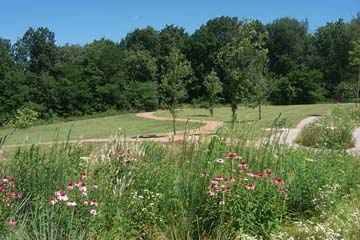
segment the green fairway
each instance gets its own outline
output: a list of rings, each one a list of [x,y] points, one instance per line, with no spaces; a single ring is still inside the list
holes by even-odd
[[[133,136],[155,134],[162,134],[172,132],[172,121],[164,121],[152,120],[136,117],[135,114],[125,114],[122,115],[74,121],[43,125],[33,127],[28,130],[17,130],[12,136],[8,137],[6,144],[20,144],[26,142],[26,136],[28,136],[28,143],[47,142],[55,139],[60,140],[66,140],[69,131],[71,130],[70,139],[106,138],[117,133],[118,129],[120,128],[125,131],[126,135],[130,137]],[[186,122],[177,122],[177,130],[181,131],[185,129]],[[10,133],[12,129],[2,129],[0,132],[0,136],[4,136]],[[187,128],[195,128],[200,126],[202,124],[196,123],[189,123]],[[57,135],[57,129],[59,130]]]
[[[247,108],[241,107],[238,110],[238,121],[257,121],[258,128],[271,126],[271,125],[277,116],[281,113],[281,118],[287,118],[289,127],[294,127],[304,118],[308,116],[315,115],[328,115],[332,109],[340,104],[315,104],[311,105],[302,105],[280,106],[262,106],[262,120],[258,121],[257,120],[258,114],[258,109]],[[214,116],[210,117],[208,110],[204,109],[191,109],[179,110],[178,115],[179,118],[201,119],[204,120],[219,120],[225,122],[225,126],[229,126],[231,119],[231,111],[230,107],[220,107],[214,109]],[[170,117],[170,114],[167,112],[159,112],[155,116]]]

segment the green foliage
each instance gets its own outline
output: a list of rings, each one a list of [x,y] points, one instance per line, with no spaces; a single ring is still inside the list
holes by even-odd
[[[315,122],[305,126],[300,135],[298,141],[301,145],[307,146],[327,148],[336,149],[348,149],[354,147],[354,142],[352,134],[357,117],[351,109],[344,108],[344,109],[339,108],[335,109],[333,115],[328,117],[323,117]]]
[[[218,100],[218,95],[222,93],[223,89],[222,84],[219,79],[216,72],[213,69],[209,74],[205,76],[204,82],[204,86],[206,90],[206,98],[208,105],[208,107],[210,111],[210,115],[213,116],[213,109]]]
[[[16,114],[13,120],[11,120],[9,124],[13,126],[16,129],[26,129],[31,127],[37,119],[38,117],[38,113],[35,111],[31,109],[27,108],[22,108],[24,109],[18,109],[16,112]]]
[[[263,32],[256,32],[257,22],[255,21],[246,21],[239,26],[237,34],[232,38],[231,43],[224,46],[223,47],[218,54],[217,59],[217,63],[224,73],[224,94],[228,96],[231,107],[233,112],[232,116],[235,121],[236,117],[237,105],[249,99],[249,89],[251,89],[252,81],[257,81],[258,77],[251,76],[250,71],[254,69],[263,73],[265,68],[267,49],[264,48],[265,41],[265,36]],[[255,66],[259,67],[257,70]]]
[[[175,126],[176,107],[187,95],[186,89],[186,85],[189,81],[192,71],[190,64],[190,62],[186,60],[183,54],[181,54],[179,50],[175,48],[173,48],[170,53],[165,59],[165,63],[162,67],[162,76],[159,91],[160,89],[161,101],[162,105],[165,109],[169,110],[172,115],[174,120],[173,122],[174,132],[174,136],[176,132]]]

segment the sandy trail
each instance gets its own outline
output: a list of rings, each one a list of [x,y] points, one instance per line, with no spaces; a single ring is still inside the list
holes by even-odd
[[[216,131],[216,129],[224,124],[223,121],[215,121],[203,120],[189,119],[177,118],[176,121],[181,122],[186,122],[199,123],[204,124],[199,128],[192,129],[188,131],[188,135],[204,135]],[[162,133],[160,137],[149,137],[143,138],[131,137],[127,137],[126,141],[148,141],[161,142],[180,141],[184,141],[184,131],[177,131],[177,133],[174,137],[173,133]],[[57,141],[39,142],[35,145],[45,145],[69,143],[104,143],[109,142],[113,140],[113,138],[93,138],[91,139],[82,139],[66,141]],[[136,114],[137,117],[161,121],[168,121],[173,119],[169,117],[158,117],[153,114],[160,112],[145,112]],[[2,147],[19,147],[32,145],[32,143],[28,143],[26,144],[17,144],[5,145]]]

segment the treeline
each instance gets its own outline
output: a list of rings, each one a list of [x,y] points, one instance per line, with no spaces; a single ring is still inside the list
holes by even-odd
[[[56,46],[54,32],[42,27],[36,29],[30,28],[13,44],[8,40],[0,38],[0,124],[5,124],[14,117],[16,110],[25,108],[34,110],[43,118],[89,114],[110,109],[142,111],[153,110],[172,101],[195,103],[205,102],[210,105],[217,101],[232,105],[235,111],[238,103],[261,105],[265,100],[275,104],[288,104],[313,103],[327,99],[342,101],[356,96],[356,88],[358,69],[356,64],[352,64],[351,52],[355,50],[355,42],[360,40],[360,14],[349,22],[345,22],[341,19],[326,24],[310,34],[307,22],[289,18],[278,19],[269,24],[265,25],[258,21],[247,21],[232,17],[221,17],[210,20],[190,35],[181,27],[170,25],[159,31],[149,27],[134,30],[118,43],[107,39],[96,40],[86,45],[72,45]],[[171,94],[172,90],[181,91],[175,100]],[[168,80],[175,77],[180,78],[180,83]],[[184,88],[176,88],[176,84],[184,85]]]

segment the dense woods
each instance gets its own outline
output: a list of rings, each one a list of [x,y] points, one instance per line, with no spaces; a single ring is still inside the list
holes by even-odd
[[[55,33],[46,27],[30,28],[14,43],[0,37],[0,124],[4,125],[13,119],[18,109],[31,109],[45,119],[57,116],[66,117],[74,115],[81,115],[113,109],[123,111],[147,111],[162,107],[172,111],[179,102],[195,103],[212,108],[215,102],[230,104],[235,118],[238,104],[242,104],[257,107],[267,101],[273,104],[289,104],[312,103],[326,100],[345,101],[356,98],[359,72],[359,51],[357,45],[360,40],[360,14],[349,22],[345,22],[341,19],[335,22],[330,22],[313,32],[309,31],[307,22],[289,18],[278,19],[266,25],[256,20],[240,20],[235,17],[220,17],[210,20],[190,35],[181,27],[169,25],[159,31],[151,27],[136,29],[120,40],[99,39],[83,46],[67,44],[63,46],[56,45]]]

